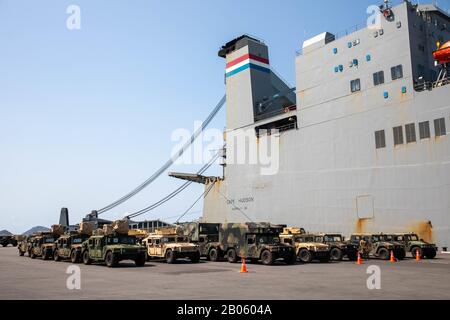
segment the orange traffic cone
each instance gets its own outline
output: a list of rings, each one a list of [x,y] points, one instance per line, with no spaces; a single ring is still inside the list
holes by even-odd
[[[363,264],[361,256],[362,255],[358,252],[357,256],[357,260],[356,264],[358,265],[362,265]]]
[[[241,270],[240,268],[240,273],[246,273],[248,272],[247,269],[245,261],[245,260],[244,256],[242,259]]]
[[[396,262],[396,257],[395,259],[393,250],[391,250],[390,257],[390,262]]]
[[[421,255],[419,251],[420,250],[416,250],[416,259],[414,260],[419,261],[421,261]]]

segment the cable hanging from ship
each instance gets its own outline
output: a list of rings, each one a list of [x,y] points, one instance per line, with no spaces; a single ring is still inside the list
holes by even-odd
[[[137,187],[127,194],[115,201],[104,207],[100,209],[96,210],[98,214],[104,213],[114,208],[123,203],[144,189],[154,181],[170,167],[176,160],[180,158],[196,139],[210,123],[221,109],[225,103],[227,97],[224,95],[206,119],[198,129],[194,132],[189,141],[186,142],[180,150],[176,153],[159,169],[150,177]]]
[[[130,219],[135,218],[146,213],[155,209],[173,198],[194,182],[192,181],[187,181],[171,193],[165,197],[151,205],[145,208],[135,212],[128,215],[126,216]],[[213,163],[219,158],[220,154],[221,153],[217,152],[208,163],[203,166],[197,173],[198,175],[203,174],[206,170],[210,168]]]

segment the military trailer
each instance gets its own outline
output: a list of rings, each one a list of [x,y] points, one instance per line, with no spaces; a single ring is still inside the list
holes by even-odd
[[[11,245],[14,247],[16,247],[18,243],[17,242],[17,241],[13,235],[3,235],[5,236],[0,236],[0,245],[4,247],[8,247],[6,246]]]
[[[183,234],[187,237],[189,242],[193,243],[199,246],[200,253],[201,257],[206,257],[206,259],[215,262],[220,260],[224,258],[225,254],[220,248],[219,235],[220,223],[208,223],[192,222],[190,223],[184,223],[179,226]]]
[[[177,233],[175,228],[164,228],[162,229],[158,229],[142,241],[143,246],[147,247],[147,259],[165,259],[166,262],[170,264],[175,263],[179,259],[188,258],[191,262],[196,263],[200,261],[200,253],[198,245],[189,242],[186,236]]]
[[[399,259],[403,259],[405,256],[405,246],[396,242],[391,242],[385,239],[385,235],[375,234],[352,234],[350,238],[349,242],[355,245],[357,245],[360,252],[364,258],[376,257],[382,260],[389,260],[391,251],[394,252],[394,256]],[[364,243],[363,247],[361,244]]]
[[[342,261],[345,256],[351,261],[356,261],[357,258],[358,246],[352,243],[345,242],[344,238],[341,234],[322,233],[315,235],[315,242],[322,243],[326,244],[330,246],[330,259],[336,261]]]
[[[235,263],[239,259],[249,259],[253,262],[261,261],[263,265],[272,265],[278,259],[283,259],[285,263],[290,264],[295,263],[296,259],[295,251],[293,246],[280,241],[279,235],[285,226],[279,225],[273,225],[269,223],[229,223],[220,225],[219,234],[220,249],[226,253],[227,258],[230,263]]]
[[[88,265],[94,262],[104,262],[109,267],[114,267],[118,266],[119,262],[123,260],[133,260],[137,266],[144,266],[146,261],[145,251],[145,247],[138,244],[135,236],[113,232],[110,234],[98,234],[90,237],[82,243],[82,258],[84,264]]]
[[[422,239],[420,239],[418,235],[414,233],[398,233],[391,235],[395,241],[401,243],[405,245],[405,250],[410,253],[413,258],[417,257],[417,253],[423,258],[432,259],[436,257],[437,251],[438,249],[436,245],[431,243],[426,242]]]
[[[31,246],[29,252],[30,258],[35,259],[36,257],[40,257],[44,260],[52,259],[53,255],[53,251],[54,243],[60,236],[50,232],[42,232],[32,237],[31,242]]]
[[[309,263],[315,260],[322,262],[330,262],[330,246],[326,244],[316,241],[315,235],[311,234],[306,234],[302,229],[294,228],[284,228],[284,229],[280,236],[282,242],[288,244],[293,245],[295,248],[296,257],[303,263]]]
[[[81,233],[76,232],[72,233],[66,234],[58,238],[55,242],[53,252],[53,257],[55,261],[68,260],[70,259],[72,263],[80,263],[82,259],[81,253],[82,249],[82,243],[87,240],[91,236]]]

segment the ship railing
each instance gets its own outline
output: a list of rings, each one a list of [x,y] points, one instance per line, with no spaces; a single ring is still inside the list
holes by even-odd
[[[297,110],[297,106],[296,105],[292,105],[281,109],[279,109],[266,113],[255,116],[255,121],[258,121],[273,117],[275,116]]]
[[[273,132],[274,130],[276,134],[277,133],[281,133],[282,132],[295,129],[298,129],[297,121],[289,124],[276,127],[269,129],[261,129],[257,130],[256,134],[258,138],[265,135],[266,136],[270,136],[275,133]]]
[[[443,86],[448,85],[450,84],[450,76],[443,79],[436,81],[426,81],[419,83],[415,84],[414,87],[415,91],[420,92],[429,90],[433,90],[435,88]]]
[[[367,21],[365,21],[352,26],[345,29],[341,31],[337,32],[333,34],[335,37],[333,41],[335,41],[339,39],[347,36],[356,32],[364,29],[367,28]],[[301,48],[295,52],[297,57],[303,54],[303,49]]]

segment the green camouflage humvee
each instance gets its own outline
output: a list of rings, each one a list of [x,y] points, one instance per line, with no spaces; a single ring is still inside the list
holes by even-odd
[[[35,259],[36,257],[40,257],[44,260],[47,260],[53,257],[53,249],[55,240],[60,236],[54,234],[50,232],[42,232],[33,237],[31,241],[31,249],[29,254],[32,259]]]
[[[17,240],[16,240],[14,235],[10,235],[6,236],[0,236],[0,245],[4,247],[6,247],[10,244],[14,247],[18,246],[17,245]]]
[[[389,260],[391,251],[394,252],[395,257],[402,260],[405,256],[405,246],[395,242],[396,243],[387,241],[379,234],[352,234],[350,238],[349,242],[354,244],[358,246],[360,252],[364,258],[375,257],[384,260]],[[362,240],[365,244],[364,248],[360,246]]]
[[[244,259],[249,259],[253,262],[260,260],[265,265],[272,265],[276,259],[283,259],[286,264],[294,264],[296,260],[295,250],[293,246],[281,242],[279,235],[285,226],[275,225],[268,223],[230,223],[220,225],[219,235],[220,249],[226,253],[228,261],[231,263],[237,262],[238,257]]]
[[[399,242],[404,244],[407,252],[410,252],[412,257],[416,258],[418,252],[420,256],[422,258],[432,259],[435,258],[438,250],[436,245],[426,242],[419,238],[418,234],[412,233],[397,233],[392,235],[394,241]]]
[[[88,238],[82,245],[82,255],[83,263],[87,265],[91,264],[93,262],[105,262],[108,267],[114,267],[118,265],[121,260],[134,260],[136,266],[144,266],[146,261],[146,248],[138,244],[135,236],[130,236],[126,234],[121,234],[113,233],[106,235],[95,235]]]
[[[224,253],[220,248],[219,237],[219,233],[220,223],[207,223],[194,222],[190,223],[184,223],[179,226],[183,234],[188,237],[189,242],[193,243],[199,246],[200,253],[202,257],[206,257],[208,261],[209,260],[215,262],[219,260],[224,258]]]
[[[356,261],[357,258],[358,246],[351,243],[344,242],[344,237],[340,234],[333,234],[321,233],[316,235],[315,240],[317,242],[327,244],[330,246],[330,256],[331,260],[338,261],[342,261],[345,256],[351,261]]]
[[[53,252],[53,257],[55,261],[67,260],[70,259],[72,263],[81,263],[81,257],[82,243],[87,240],[90,236],[85,234],[77,233],[70,233],[60,236],[55,242]]]

